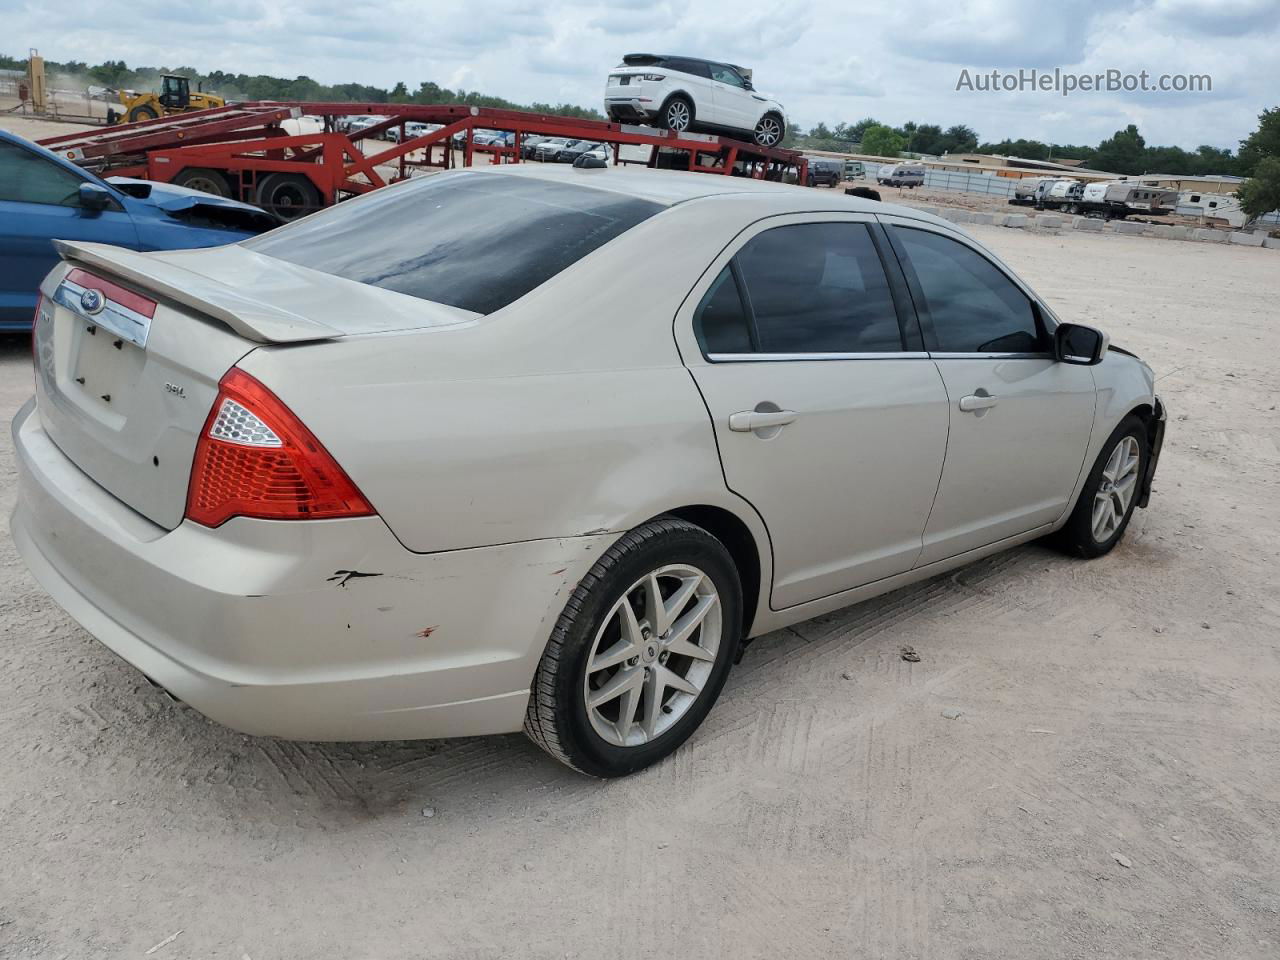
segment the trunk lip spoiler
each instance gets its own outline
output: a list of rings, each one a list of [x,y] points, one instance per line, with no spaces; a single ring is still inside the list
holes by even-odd
[[[54,239],[53,243],[60,257],[67,262],[104,270],[115,276],[139,285],[149,293],[160,295],[218,320],[246,339],[260,343],[292,343],[332,339],[347,336],[343,331],[293,312],[247,297],[231,286],[171,263],[150,258],[146,254],[106,244]]]

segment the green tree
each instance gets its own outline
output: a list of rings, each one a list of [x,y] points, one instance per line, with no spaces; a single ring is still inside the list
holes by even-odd
[[[1257,165],[1266,157],[1280,157],[1280,107],[1263,110],[1259,117],[1259,128],[1242,141],[1238,153],[1238,162],[1241,176],[1254,176]]]
[[[1095,154],[1094,162],[1103,170],[1125,174],[1138,174],[1143,172],[1145,147],[1145,142],[1136,125],[1130,124],[1124,130],[1118,131],[1110,138],[1100,143]]]
[[[1275,210],[1280,210],[1280,156],[1265,156],[1255,164],[1252,177],[1241,184],[1237,194],[1244,212],[1251,217],[1257,217]]]
[[[863,132],[861,140],[861,153],[890,158],[896,158],[904,147],[905,141],[902,136],[887,126],[879,125],[868,128]]]

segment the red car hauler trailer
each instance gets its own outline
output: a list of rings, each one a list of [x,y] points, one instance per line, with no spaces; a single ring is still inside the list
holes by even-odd
[[[262,101],[244,103],[40,140],[43,146],[99,173],[170,182],[258,204],[288,219],[411,176],[415,167],[453,168],[457,164],[452,137],[462,134],[461,165],[470,167],[478,155],[488,155],[489,163],[522,162],[522,141],[531,135],[597,141],[611,146],[615,162],[641,162],[648,166],[776,180],[793,177],[803,185],[808,165],[801,153],[721,137],[502,109],[455,105]],[[471,135],[477,128],[513,134],[511,143],[479,145]],[[383,118],[355,131],[339,132],[338,118],[355,115]],[[361,144],[395,127],[400,141],[367,153]],[[282,124],[305,117],[319,118],[319,130],[291,134]],[[649,147],[647,161],[619,158],[622,146]],[[418,136],[405,136],[407,123],[434,124],[439,128]]]

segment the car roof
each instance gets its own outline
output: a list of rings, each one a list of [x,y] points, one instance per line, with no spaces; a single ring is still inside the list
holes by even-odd
[[[828,191],[817,191],[791,184],[714,174],[649,169],[640,167],[578,168],[568,166],[520,163],[498,165],[459,171],[463,174],[485,173],[507,176],[520,176],[580,184],[585,187],[608,190],[668,206],[714,197],[726,196],[771,198],[773,205],[793,208],[795,212],[808,212],[817,209],[904,216],[952,226],[945,221],[916,209]]]

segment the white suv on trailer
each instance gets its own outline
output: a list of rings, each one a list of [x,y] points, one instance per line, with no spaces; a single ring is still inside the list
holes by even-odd
[[[786,126],[785,112],[781,104],[756,92],[752,84],[750,71],[736,65],[688,57],[646,54],[628,54],[608,77],[605,94],[605,114],[614,122],[650,123],[676,131],[701,130],[739,136],[745,134],[758,145],[772,147],[779,145],[785,136]]]

